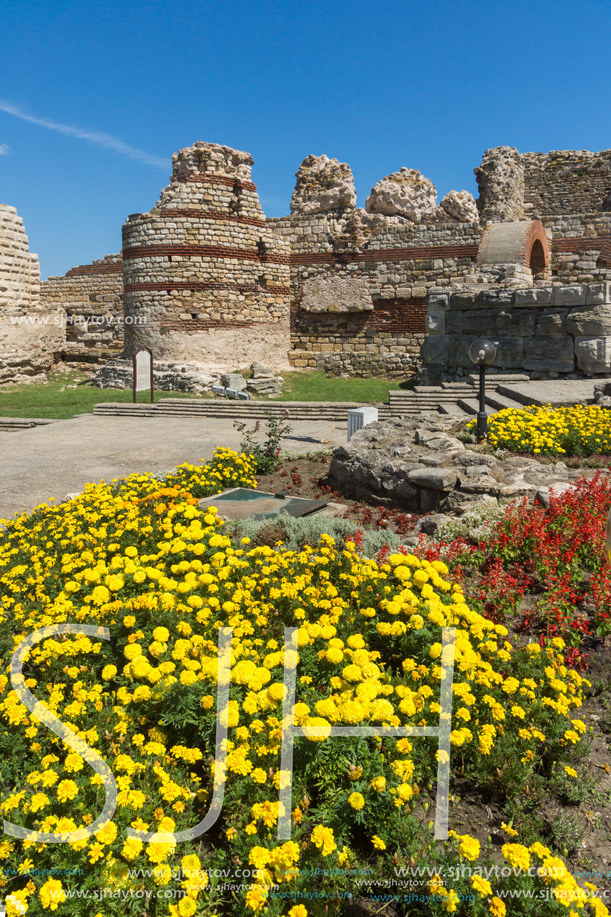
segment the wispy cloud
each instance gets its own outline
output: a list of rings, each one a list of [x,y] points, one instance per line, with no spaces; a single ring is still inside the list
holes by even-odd
[[[105,133],[86,130],[75,126],[63,124],[46,118],[41,118],[30,115],[23,111],[17,106],[6,101],[0,100],[0,111],[26,122],[69,136],[82,140],[103,148],[108,149],[151,166],[166,170],[168,169],[168,160],[131,146],[117,138]],[[8,148],[0,147],[0,153],[6,152]]]
[[[8,155],[9,151],[9,146],[5,144],[0,144],[0,155]]]

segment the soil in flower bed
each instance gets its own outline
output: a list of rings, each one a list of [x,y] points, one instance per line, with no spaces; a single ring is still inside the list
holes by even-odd
[[[540,838],[546,845],[562,849],[566,861],[574,875],[582,881],[591,881],[601,889],[611,889],[611,637],[598,642],[586,675],[592,686],[588,691],[578,716],[587,724],[589,745],[577,768],[580,777],[568,779],[564,784],[564,791],[555,786],[552,792],[548,781],[544,795],[536,789],[513,801],[510,813],[493,793],[483,793],[473,782],[460,777],[460,750],[453,750],[454,765],[451,791],[456,799],[450,811],[450,827],[459,833],[467,832],[483,843],[490,837],[493,847],[498,848],[498,862],[502,863],[501,846],[513,840],[500,827],[501,822],[510,823],[518,831],[520,843],[530,843]],[[520,642],[510,633],[509,638],[512,643]]]
[[[342,517],[359,525],[380,530],[386,530],[401,535],[413,534],[418,515],[407,512],[401,507],[373,505],[348,499],[338,491],[333,489],[327,481],[330,458],[328,454],[313,454],[283,463],[277,470],[270,474],[257,476],[258,489],[265,492],[278,493],[341,504],[348,508]]]

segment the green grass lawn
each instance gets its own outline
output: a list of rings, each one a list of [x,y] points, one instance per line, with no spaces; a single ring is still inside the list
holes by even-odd
[[[0,417],[41,418],[69,418],[82,413],[92,413],[95,405],[101,402],[132,402],[132,389],[101,389],[88,384],[79,385],[75,388],[67,388],[75,383],[77,379],[83,379],[82,374],[64,374],[51,376],[49,382],[6,386],[0,387]],[[155,402],[161,397],[196,397],[177,392],[157,392],[155,396]],[[137,397],[140,402],[146,403],[149,399],[148,393],[140,392]]]
[[[127,403],[132,401],[132,389],[100,389],[86,383],[86,377],[81,373],[74,372],[51,375],[48,382],[5,386],[0,387],[0,417],[43,418],[69,418],[82,413],[91,413],[98,402],[120,402]],[[322,371],[288,372],[284,374],[284,392],[277,400],[288,401],[318,401],[387,402],[389,390],[411,387],[410,383],[380,378],[370,379],[360,379],[326,378]],[[198,397],[192,394],[177,392],[155,392],[155,399],[174,397]],[[144,403],[148,401],[147,392],[139,392],[138,401]]]
[[[306,372],[282,372],[284,382],[282,396],[273,400],[293,401],[366,402],[387,402],[389,390],[409,388],[411,384],[385,378],[327,378],[323,371],[310,371]]]

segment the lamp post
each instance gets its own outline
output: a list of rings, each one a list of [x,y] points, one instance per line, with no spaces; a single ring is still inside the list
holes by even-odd
[[[477,414],[477,441],[480,442],[487,436],[487,416],[485,402],[485,376],[486,366],[491,364],[494,360],[496,355],[496,347],[494,343],[484,338],[475,340],[469,347],[468,352],[469,357],[473,363],[479,366],[479,410]]]

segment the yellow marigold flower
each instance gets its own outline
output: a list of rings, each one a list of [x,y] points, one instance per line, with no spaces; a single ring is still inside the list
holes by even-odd
[[[502,854],[514,869],[527,870],[530,866],[530,855],[527,847],[520,844],[507,843],[502,846]]]
[[[39,898],[41,905],[44,909],[57,910],[58,906],[67,899],[60,880],[52,879],[48,879],[42,886],[39,891]]]
[[[354,792],[349,796],[348,801],[351,807],[357,811],[363,808],[365,803],[364,797],[359,792]]]
[[[492,896],[492,888],[489,881],[477,875],[469,877],[473,887],[473,889],[482,897]]]
[[[312,843],[321,851],[323,856],[327,856],[337,849],[337,845],[334,838],[333,830],[322,825],[318,825],[313,830],[311,836]]]
[[[489,910],[492,917],[505,917],[506,911],[506,907],[504,903],[501,899],[494,895],[489,904]]]
[[[383,840],[377,835],[373,835],[371,839],[373,846],[377,849],[382,850],[386,850],[387,846]]]

